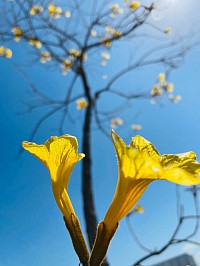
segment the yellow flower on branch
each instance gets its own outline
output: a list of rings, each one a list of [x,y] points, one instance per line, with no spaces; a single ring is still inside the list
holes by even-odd
[[[66,11],[65,10],[64,15],[66,18],[70,18],[71,16],[71,15],[70,11]]]
[[[142,213],[140,214],[144,213],[144,210],[142,206],[141,205],[137,205],[133,211],[138,213]]]
[[[34,16],[43,12],[43,7],[39,5],[36,5],[32,6],[29,12],[31,16]]]
[[[29,44],[32,46],[36,47],[38,49],[42,47],[42,43],[37,39],[29,39]]]
[[[158,86],[160,85],[154,85],[151,91],[151,96],[156,97],[157,96],[161,96],[163,93],[162,89]]]
[[[52,137],[43,144],[37,144],[29,142],[23,142],[23,148],[39,159],[47,168],[49,170],[52,183],[52,188],[55,200],[58,206],[64,217],[66,225],[68,229],[71,236],[74,247],[79,257],[81,262],[87,262],[89,257],[86,244],[80,228],[80,225],[67,192],[68,185],[71,173],[76,163],[84,157],[84,154],[77,154],[78,146],[77,140],[75,137],[68,135],[64,135],[60,137]]]
[[[140,3],[139,1],[131,1],[130,5],[129,6],[130,10],[133,11],[134,11],[139,8],[141,4]]]
[[[88,102],[83,98],[78,99],[77,102],[76,100],[77,110],[81,110],[86,108],[88,106]]]
[[[135,131],[140,131],[142,128],[143,127],[139,124],[133,124],[132,126],[131,124],[131,129]]]
[[[171,93],[172,91],[173,93],[174,87],[173,83],[168,83],[166,87],[166,91]]]
[[[19,27],[14,27],[13,26],[12,31],[14,35],[14,40],[17,42],[19,42],[21,37],[23,33],[22,29]]]
[[[62,74],[65,75],[70,71],[72,70],[72,61],[67,59],[64,59],[62,62],[61,69],[62,67]]]
[[[62,15],[62,10],[61,8],[54,5],[54,3],[49,3],[48,8],[48,12],[49,16],[55,19],[61,18],[60,17],[61,13]]]
[[[111,121],[111,125],[110,125],[112,129],[114,129],[118,127],[118,126],[123,124],[124,121],[120,118],[118,117],[114,118],[112,118]]]
[[[41,63],[45,63],[49,61],[51,61],[52,58],[51,57],[50,53],[46,52],[41,52],[40,55],[40,59]]]
[[[158,80],[161,85],[165,80],[165,74],[164,73],[160,73],[158,76]]]
[[[12,56],[12,51],[10,49],[3,46],[0,46],[0,56],[8,58],[11,58]]]
[[[95,244],[92,252],[90,266],[100,265],[101,262],[106,254],[109,243],[117,229],[118,223],[131,211],[145,191],[150,183],[155,180],[166,180],[177,184],[190,186],[200,184],[200,163],[196,161],[196,155],[192,152],[174,155],[168,154],[161,156],[151,143],[140,136],[133,137],[130,145],[127,147],[123,140],[112,130],[112,138],[116,151],[118,159],[118,168],[119,170],[117,187],[111,204],[107,212],[103,221],[99,225]]]

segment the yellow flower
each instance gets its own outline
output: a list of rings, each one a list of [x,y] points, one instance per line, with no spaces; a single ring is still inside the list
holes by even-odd
[[[50,53],[46,52],[41,52],[40,55],[40,59],[41,63],[46,63],[46,62],[51,60],[52,59]]]
[[[75,164],[84,157],[84,154],[77,154],[78,145],[77,140],[75,137],[68,135],[64,135],[60,137],[52,137],[47,141],[43,144],[39,145],[34,143],[28,142],[23,142],[23,148],[25,149],[38,158],[47,168],[49,170],[52,182],[52,186],[55,199],[57,204],[64,216],[68,216],[69,215],[68,211],[70,210],[70,213],[74,213],[74,211],[65,189],[67,189],[70,176],[72,170]]]
[[[141,205],[137,205],[134,210],[134,212],[140,213],[144,213],[144,210],[142,206]]]
[[[77,152],[78,146],[77,139],[74,137],[66,134],[60,137],[52,137],[43,144],[38,144],[27,142],[23,142],[22,146],[26,150],[39,159],[47,168],[49,170],[52,183],[52,188],[55,200],[58,206],[64,217],[66,225],[70,233],[73,243],[75,249],[79,257],[81,262],[88,262],[89,257],[85,241],[80,228],[80,225],[67,192],[68,185],[71,173],[76,163],[84,157],[84,154],[78,154]]]
[[[161,156],[152,144],[140,136],[137,136],[132,139],[130,146],[126,146],[123,140],[113,131],[112,136],[113,141],[117,154],[118,158],[119,176],[116,191],[112,202],[103,221],[110,230],[115,227],[118,222],[128,214],[140,198],[151,182],[155,180],[167,180],[174,183],[184,185],[195,185],[200,184],[200,163],[196,162],[196,155],[192,152],[174,155],[170,155],[166,154]]]
[[[172,103],[176,104],[180,101],[181,101],[182,98],[181,95],[175,95],[177,96],[169,95],[168,97],[172,102]]]
[[[35,47],[39,49],[40,48],[42,47],[42,43],[37,39],[29,39],[29,43],[30,45]]]
[[[109,243],[118,227],[118,223],[131,211],[145,191],[150,183],[155,180],[166,180],[177,184],[190,186],[200,184],[200,163],[196,161],[196,155],[192,152],[174,155],[168,154],[161,156],[152,144],[140,136],[133,137],[129,146],[127,146],[121,138],[112,130],[112,138],[116,151],[118,159],[118,181],[115,193],[112,201],[103,221],[99,224],[95,243],[92,252],[90,262],[90,266],[95,266],[100,264],[104,258],[108,248]]]
[[[139,8],[141,4],[140,3],[139,1],[131,1],[129,8],[132,10],[130,11],[134,11]]]
[[[3,46],[0,46],[0,56],[6,57],[7,58],[11,58],[12,56],[12,51],[10,49]]]
[[[69,52],[69,56],[72,60],[73,59],[76,57],[80,57],[81,53],[80,50],[72,49],[70,49]]]
[[[165,74],[164,73],[160,73],[158,76],[158,81],[162,84],[165,80]]]
[[[88,102],[83,98],[78,99],[77,102],[76,100],[77,110],[81,110],[86,108],[88,106]]]
[[[39,5],[36,5],[32,6],[32,7],[29,12],[31,16],[32,15],[33,16],[39,14],[43,12],[43,7]]]
[[[91,30],[90,34],[92,37],[96,37],[97,35],[97,31],[95,30]]]
[[[5,51],[5,57],[7,58],[11,58],[12,56],[12,51],[10,49],[6,48]]]
[[[70,18],[71,16],[71,15],[70,11],[66,11],[65,10],[64,15],[66,18]]]
[[[54,5],[54,3],[49,3],[48,8],[48,12],[49,16],[55,19],[61,18],[60,17],[61,13],[62,15],[62,10],[61,8]]]
[[[167,27],[164,31],[165,34],[171,34],[172,30],[170,27]]]
[[[174,85],[172,83],[168,83],[166,87],[166,91],[171,93],[171,91],[172,93],[174,89]]]
[[[3,56],[5,52],[5,50],[4,46],[0,46],[0,56]]]
[[[70,71],[72,70],[72,62],[70,60],[66,59],[64,60],[63,61],[61,66],[62,68],[62,74],[65,75]]]
[[[106,38],[101,41],[105,46],[106,47],[108,48],[111,47],[112,44],[110,38]]]
[[[111,128],[114,129],[118,127],[118,126],[123,124],[123,120],[121,118],[117,117],[116,118],[112,118],[111,121]]]
[[[19,27],[14,27],[13,26],[12,31],[14,35],[14,39],[16,42],[20,41],[20,39],[23,33],[22,29]]]
[[[155,97],[156,96],[160,96],[164,93],[163,92],[158,85],[154,85],[151,91],[151,96]]]
[[[135,124],[131,125],[132,130],[137,131],[138,131],[142,129],[142,126],[138,124]]]

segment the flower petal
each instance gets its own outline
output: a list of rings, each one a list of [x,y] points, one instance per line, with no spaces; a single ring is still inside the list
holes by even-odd
[[[32,155],[36,156],[43,164],[45,164],[46,167],[48,167],[48,161],[49,153],[47,147],[44,145],[43,144],[39,145],[35,143],[31,142],[24,141],[22,144],[22,146],[25,150],[29,151]]]
[[[166,180],[180,185],[190,186],[199,185],[200,183],[200,174],[195,175],[189,172],[184,170],[185,169],[177,168],[173,168],[169,169],[166,169],[163,174],[163,175],[160,179]]]
[[[132,142],[131,142],[130,146],[136,148],[140,151],[147,151],[150,157],[154,158],[152,159],[160,160],[160,155],[158,151],[156,149],[151,142],[148,141],[144,138],[140,136],[136,136],[132,138]]]
[[[121,158],[122,155],[126,153],[126,145],[124,141],[116,134],[114,130],[112,130],[111,133],[112,140],[118,157],[118,159]]]

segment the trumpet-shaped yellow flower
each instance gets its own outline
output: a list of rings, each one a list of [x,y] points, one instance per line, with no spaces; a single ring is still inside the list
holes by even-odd
[[[129,213],[152,181],[157,180],[167,180],[174,183],[184,185],[195,185],[200,184],[200,163],[195,161],[197,156],[192,152],[174,155],[170,155],[166,154],[161,156],[152,144],[140,136],[137,136],[132,139],[130,146],[126,146],[122,139],[113,131],[112,136],[113,142],[118,156],[119,174],[118,183],[114,197],[105,217],[104,222],[109,229],[115,227],[118,222]]]
[[[190,186],[200,184],[200,163],[196,161],[196,155],[192,152],[174,155],[168,154],[161,156],[152,144],[140,136],[133,137],[130,146],[126,146],[123,140],[112,130],[112,138],[116,151],[118,159],[118,167],[119,171],[118,180],[116,191],[111,204],[107,212],[103,221],[99,225],[96,240],[92,252],[90,262],[90,266],[100,265],[106,253],[109,243],[117,228],[119,221],[129,214],[147,188],[150,183],[155,180],[166,180],[177,184]]]
[[[23,148],[25,149],[38,158],[48,169],[50,173],[52,182],[52,186],[55,199],[60,209],[64,216],[68,216],[68,209],[66,209],[66,202],[65,202],[68,197],[65,189],[67,188],[71,172],[74,166],[78,161],[84,157],[84,154],[77,154],[78,145],[75,137],[68,135],[64,135],[60,137],[55,136],[51,138],[44,144],[39,145],[34,143],[27,142],[23,142]],[[69,207],[71,208],[71,212],[75,213],[73,209],[70,202]]]
[[[70,233],[73,243],[75,249],[83,265],[88,261],[89,257],[86,244],[80,228],[80,225],[67,192],[68,184],[72,170],[76,163],[84,157],[84,154],[77,154],[78,145],[77,140],[75,137],[68,135],[64,135],[60,137],[54,136],[47,141],[43,144],[39,145],[34,143],[27,142],[23,142],[23,148],[28,151],[36,157],[46,166],[50,173],[52,184],[52,188],[55,199],[58,206],[64,217],[66,225]]]

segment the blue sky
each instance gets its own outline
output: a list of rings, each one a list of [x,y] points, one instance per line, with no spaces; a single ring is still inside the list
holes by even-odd
[[[41,111],[27,113],[26,105],[30,100],[34,100],[27,83],[18,70],[16,63],[22,64],[29,61],[30,50],[26,50],[18,44],[9,44],[13,51],[13,59],[0,58],[0,81],[1,143],[0,212],[0,243],[1,249],[0,266],[48,266],[78,265],[78,261],[63,223],[62,217],[54,201],[51,189],[51,183],[48,171],[40,162],[25,152],[19,155],[19,149],[23,140],[29,140],[30,134],[36,122],[41,115]],[[176,105],[164,99],[159,103],[152,105],[149,100],[135,100],[126,113],[122,115],[126,125],[115,129],[128,144],[135,133],[128,126],[132,123],[143,125],[140,134],[152,142],[161,153],[178,153],[192,150],[196,152],[198,160],[200,160],[200,109],[199,105],[200,93],[200,48],[195,46],[186,57],[181,67],[171,74],[170,81],[174,83],[176,94],[182,95],[182,101]],[[165,182],[153,182],[140,201],[145,211],[142,215],[135,215],[131,220],[135,229],[143,242],[149,247],[153,249],[168,239],[176,223],[176,186]],[[94,128],[92,138],[92,146],[95,202],[99,221],[103,219],[112,198],[117,180],[117,164],[113,145],[109,140]],[[175,0],[168,11],[163,11],[163,18],[153,22],[164,28],[170,25],[173,30],[170,38],[191,34],[192,28],[196,34],[199,30],[197,25],[200,25],[198,16],[199,4],[198,0],[188,1],[181,1]],[[143,254],[134,242],[127,228],[126,221],[123,220],[109,248],[108,257],[111,264],[117,266],[130,265]],[[50,95],[61,98],[68,78],[37,65],[26,69],[35,84]],[[133,88],[149,90],[156,80],[157,74],[165,70],[160,66],[138,70],[133,76],[125,77],[121,84],[127,89],[131,89],[129,84],[134,84]],[[99,65],[97,75],[91,80],[97,88],[104,83],[98,76],[106,72],[109,78],[117,68],[121,59],[126,60],[125,52],[135,45],[122,43],[123,50],[118,46],[111,54],[111,59],[104,70]],[[84,230],[85,231],[82,208],[80,167],[82,163],[78,163],[75,168],[70,181],[69,193]],[[51,136],[58,134],[56,123],[58,116],[56,115],[43,124],[34,139],[35,142],[42,143]],[[66,133],[74,135],[78,138],[81,148],[81,123],[84,111],[78,112],[73,105],[70,110],[76,118],[76,123],[71,123],[68,119],[65,125]],[[197,257],[199,249],[186,245],[181,245],[170,249],[160,257],[144,263],[147,266],[183,252],[190,253]],[[193,212],[191,195],[183,193],[185,188],[181,188],[187,214]],[[108,108],[111,100],[103,98],[101,102],[102,108]],[[184,228],[187,232],[192,224],[188,223]],[[146,43],[139,49],[145,49]]]

